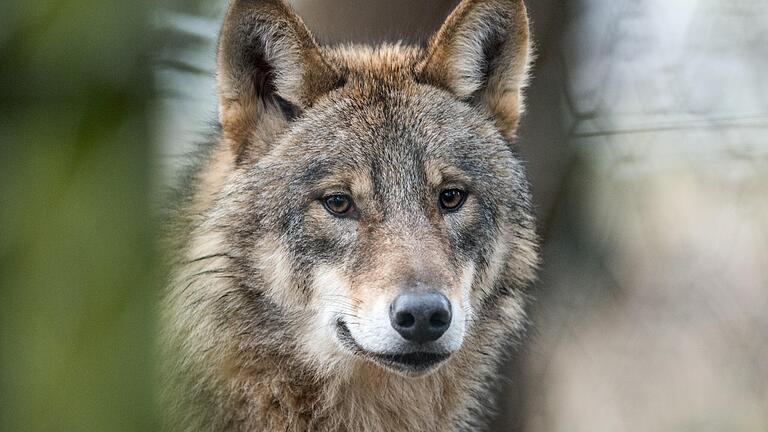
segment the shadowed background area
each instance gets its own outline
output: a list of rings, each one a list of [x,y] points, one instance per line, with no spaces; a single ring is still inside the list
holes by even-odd
[[[518,145],[530,171],[544,242],[544,264],[535,288],[530,337],[506,362],[492,431],[736,431],[768,431],[768,80],[768,3],[758,0],[537,0],[528,2],[538,54]],[[160,3],[65,0],[27,1],[5,0],[0,6],[0,430],[156,430],[152,349],[159,267],[155,249],[156,208],[187,154],[209,133],[216,114],[214,69],[215,39],[226,2],[219,0],[167,0]],[[294,5],[322,43],[397,41],[423,42],[456,2],[439,0],[294,0]]]

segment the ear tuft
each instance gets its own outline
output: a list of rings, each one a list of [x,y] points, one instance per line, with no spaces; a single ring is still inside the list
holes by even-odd
[[[523,107],[522,90],[526,82],[530,48],[528,22],[525,6],[522,0],[463,0],[451,14],[429,44],[424,58],[417,67],[417,74],[422,81],[444,88],[460,98],[471,102],[494,117],[501,131],[510,139],[514,136]]]
[[[224,136],[238,156],[250,146],[249,152],[256,155],[263,154],[267,149],[269,138],[283,128],[291,120],[312,104],[317,98],[343,84],[342,78],[338,71],[324,59],[320,50],[306,26],[290,7],[280,0],[232,0],[219,37],[218,56],[219,116]]]

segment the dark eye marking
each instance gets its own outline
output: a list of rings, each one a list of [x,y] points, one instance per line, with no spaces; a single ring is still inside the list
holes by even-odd
[[[439,198],[440,207],[443,212],[448,213],[458,211],[463,205],[467,197],[467,193],[460,189],[453,188],[449,189],[446,189],[441,192]]]
[[[350,196],[345,194],[332,194],[322,198],[322,202],[325,209],[334,216],[339,217],[355,217],[355,206],[354,202]]]

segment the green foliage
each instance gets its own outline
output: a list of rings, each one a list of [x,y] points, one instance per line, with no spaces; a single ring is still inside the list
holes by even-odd
[[[62,0],[5,0],[0,3],[0,255],[0,431],[145,431],[157,429],[153,362],[154,307],[159,277],[155,248],[155,226],[150,205],[152,147],[148,109],[154,96],[147,52],[152,48],[148,6],[144,1]]]

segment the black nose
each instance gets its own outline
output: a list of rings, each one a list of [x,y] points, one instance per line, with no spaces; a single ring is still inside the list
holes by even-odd
[[[443,335],[450,325],[452,317],[450,301],[442,294],[434,292],[427,293],[404,293],[395,298],[391,305],[389,314],[392,327],[406,340],[421,343],[435,341]]]

